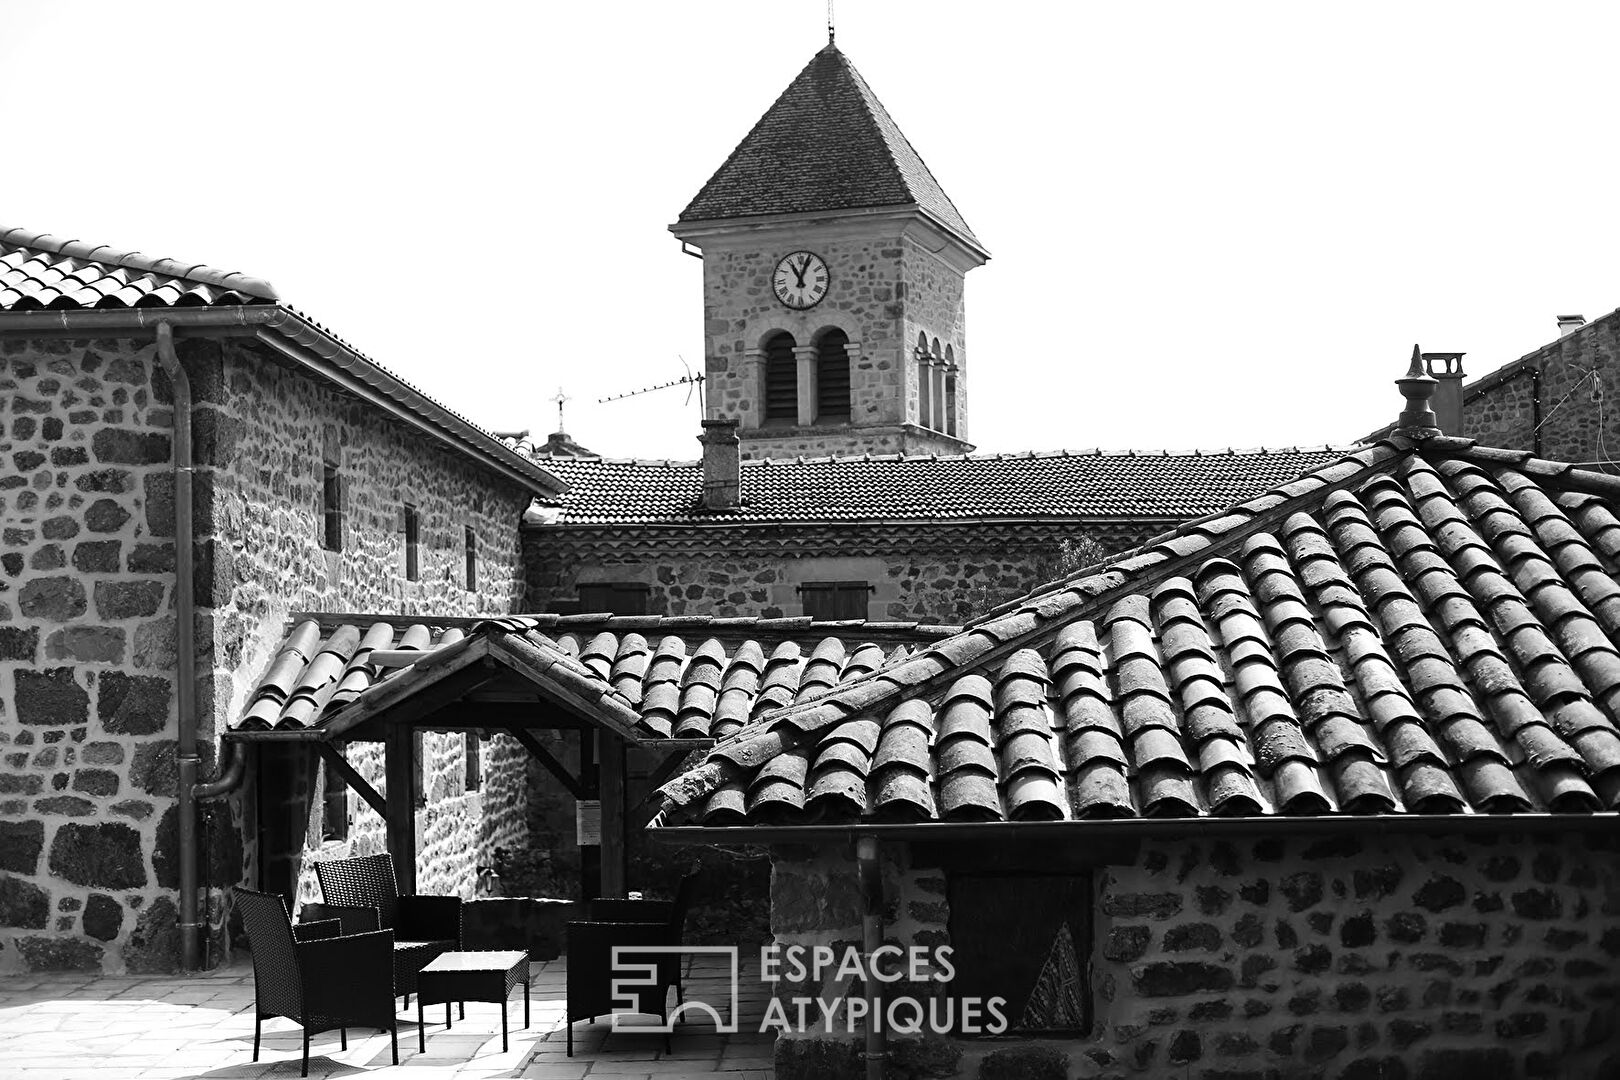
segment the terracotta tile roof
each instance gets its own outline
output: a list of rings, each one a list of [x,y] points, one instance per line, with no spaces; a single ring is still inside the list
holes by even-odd
[[[681,213],[680,222],[836,210],[915,205],[966,240],[979,245],[962,216],[891,117],[844,54],[830,44],[816,54]]]
[[[238,273],[85,243],[0,225],[0,310],[15,310],[209,306],[273,303],[277,295],[268,282]]]
[[[384,666],[373,662],[374,653],[411,652],[434,653],[434,662],[482,637],[510,645],[513,638],[546,655],[549,677],[565,679],[584,695],[603,702],[646,738],[707,739],[731,733],[756,716],[823,691],[911,653],[913,646],[948,637],[960,628],[906,623],[820,622],[805,618],[784,619],[586,615],[529,615],[490,620],[413,621],[413,616],[352,616],[303,618],[293,627],[232,731],[291,731],[328,726],[354,704],[389,687],[412,669],[395,656]]]
[[[1178,453],[1164,452],[1107,453],[1094,451],[920,457],[883,456],[745,461],[742,465],[743,507],[722,515],[700,511],[701,464],[694,462],[545,458],[545,467],[569,484],[569,494],[544,503],[553,523],[564,525],[808,521],[974,520],[997,518],[1159,518],[1178,521],[1217,510],[1340,458],[1345,451],[1326,447]]]
[[[1383,442],[1122,557],[1098,572],[1055,583],[917,654],[814,700],[763,717],[712,750],[701,766],[666,785],[664,822],[804,824],[831,821],[1021,821],[1132,817],[1613,811],[1620,808],[1620,580],[1620,480],[1457,439]]]

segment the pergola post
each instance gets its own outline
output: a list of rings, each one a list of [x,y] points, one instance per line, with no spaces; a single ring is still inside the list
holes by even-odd
[[[596,756],[596,744],[600,735],[594,727],[580,730],[579,761],[580,781],[588,800],[601,800],[600,772]],[[602,895],[602,847],[598,844],[581,844],[580,849],[580,882],[583,898],[591,899]]]
[[[601,896],[623,898],[627,893],[627,828],[626,785],[627,751],[624,741],[612,733],[603,730],[598,736],[601,742],[600,791],[602,825],[600,865]]]
[[[410,895],[416,892],[415,814],[415,734],[409,725],[396,723],[389,727],[385,741],[385,800],[388,849],[393,861],[398,886],[402,894]]]

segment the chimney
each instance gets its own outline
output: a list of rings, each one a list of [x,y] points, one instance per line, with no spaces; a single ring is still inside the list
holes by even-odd
[[[1465,375],[1461,363],[1464,353],[1423,352],[1422,357],[1427,373],[1436,380],[1432,403],[1437,425],[1443,433],[1456,436],[1463,436],[1463,382]]]
[[[1430,407],[1430,400],[1434,393],[1437,380],[1426,372],[1421,347],[1414,345],[1409,368],[1405,375],[1395,382],[1406,401],[1406,408],[1399,414],[1394,433],[1411,438],[1424,439],[1439,433],[1435,414]]]
[[[1557,323],[1561,338],[1571,334],[1586,324],[1584,316],[1578,314],[1557,316]]]
[[[698,437],[703,449],[702,467],[703,475],[702,508],[711,511],[725,511],[737,508],[741,504],[740,485],[740,441],[738,431],[739,421],[734,418],[702,420],[703,433]]]

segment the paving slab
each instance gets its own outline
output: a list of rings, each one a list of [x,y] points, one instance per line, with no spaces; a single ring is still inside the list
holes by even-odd
[[[286,1019],[265,1020],[259,1062],[252,1061],[254,991],[251,964],[245,957],[228,967],[187,976],[91,976],[84,973],[0,976],[0,1074],[7,1080],[268,1080],[299,1075],[302,1033]],[[416,1003],[398,1010],[399,1066],[391,1065],[388,1034],[351,1028],[346,1051],[334,1030],[312,1038],[309,1076],[314,1080],[375,1076],[408,1080],[487,1080],[522,1077],[532,1080],[772,1080],[770,1034],[757,1030],[768,998],[755,981],[739,995],[740,1031],[718,1034],[709,1015],[687,1012],[665,1050],[662,1033],[611,1028],[609,1018],[574,1024],[575,1056],[566,1056],[566,962],[565,958],[531,966],[531,1027],[522,1029],[522,998],[516,992],[508,1005],[509,1051],[501,1053],[499,1007],[470,1001],[466,1015],[446,1031],[442,1009],[428,1009],[425,1054],[417,1051]],[[685,975],[686,1001],[711,1001],[724,1017],[729,1007],[729,979],[718,957],[693,957]]]

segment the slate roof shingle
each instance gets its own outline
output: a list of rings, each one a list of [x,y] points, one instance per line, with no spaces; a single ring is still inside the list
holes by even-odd
[[[612,699],[642,736],[654,739],[711,739],[727,735],[766,711],[801,701],[910,653],[913,645],[948,637],[959,628],[906,623],[820,622],[805,618],[786,619],[580,615],[549,614],[445,625],[407,616],[346,617],[337,625],[304,617],[291,629],[232,731],[295,731],[325,726],[368,693],[387,686],[411,667],[395,662],[386,668],[373,662],[374,652],[431,652],[488,635],[514,635],[547,654],[571,678]]]
[[[742,825],[865,822],[1002,822],[1139,817],[1216,817],[1614,811],[1620,807],[1620,516],[1620,479],[1438,436],[1377,444],[1088,573],[1057,582],[929,647],[812,701],[762,717],[712,749],[700,766],[665,785],[662,824]]]
[[[37,310],[212,306],[274,303],[277,297],[269,283],[240,273],[139,254],[0,225],[0,310]]]
[[[680,222],[821,211],[915,205],[977,247],[978,243],[962,216],[871,89],[843,53],[830,43],[815,55],[681,213]]]
[[[703,473],[698,462],[638,461],[544,457],[545,467],[569,485],[568,494],[543,503],[556,509],[556,524],[569,525],[644,523],[693,524],[811,521],[978,520],[994,518],[1160,518],[1177,521],[1214,512],[1343,457],[1344,451],[1325,447],[1181,453],[1160,452],[1106,453],[1096,451],[950,456],[896,456],[758,460],[742,462],[742,507],[721,515],[699,509]]]

